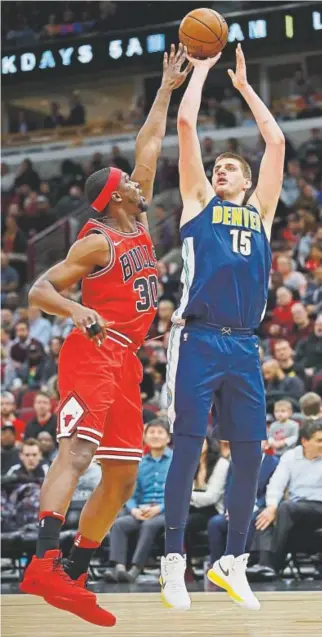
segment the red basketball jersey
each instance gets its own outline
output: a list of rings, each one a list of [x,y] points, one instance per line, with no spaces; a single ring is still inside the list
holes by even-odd
[[[104,268],[90,274],[82,279],[82,300],[83,304],[95,310],[107,321],[114,321],[112,328],[120,332],[134,342],[138,347],[142,345],[158,307],[158,286],[155,251],[149,233],[141,223],[137,223],[137,230],[132,233],[123,233],[114,229],[95,219],[90,219],[84,226],[78,236],[78,240],[92,233],[102,233],[106,238],[110,246],[111,256],[109,264]]]

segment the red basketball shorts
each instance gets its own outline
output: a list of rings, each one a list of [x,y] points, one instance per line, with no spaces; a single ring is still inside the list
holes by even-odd
[[[94,443],[98,446],[95,456],[98,458],[131,460],[140,461],[142,457],[143,423],[140,390],[140,383],[142,379],[142,366],[134,351],[134,347],[127,338],[115,331],[111,332],[100,348],[91,341],[79,330],[74,330],[67,338],[60,353],[58,379],[60,398],[57,416],[57,438],[70,437],[76,432],[77,437]]]

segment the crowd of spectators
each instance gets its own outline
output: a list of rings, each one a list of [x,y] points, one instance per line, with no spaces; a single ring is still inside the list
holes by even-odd
[[[59,3],[47,0],[46,3],[35,3],[31,1],[14,1],[4,3],[2,14],[2,33],[4,40],[25,44],[52,38],[61,38],[69,34],[81,34],[87,32],[100,32],[145,26],[147,24],[157,24],[182,19],[182,7],[176,3],[168,4],[165,8],[162,4],[151,1],[139,2],[135,5],[130,1],[120,3],[106,0],[92,1],[63,1]],[[239,0],[230,3],[232,11],[262,6],[260,2]],[[193,8],[208,6],[213,9],[213,2],[203,0],[203,2],[194,2]],[[217,11],[225,11],[226,3],[216,2]]]
[[[249,571],[254,577],[273,578],[283,570],[290,535],[296,517],[306,529],[306,534],[322,525],[322,239],[322,141],[320,131],[313,130],[309,139],[297,150],[288,142],[283,187],[272,235],[272,267],[266,314],[258,332],[267,403],[268,440],[263,445],[263,460],[253,520],[248,539],[248,548],[257,547],[259,562]],[[83,201],[83,182],[88,173],[103,166],[103,158],[97,153],[86,168],[66,161],[62,178],[43,182],[29,160],[25,161],[16,175],[6,172],[2,192],[4,207],[4,229],[2,241],[1,343],[2,365],[1,449],[4,480],[2,497],[6,523],[11,530],[12,510],[17,511],[15,524],[36,515],[39,486],[56,453],[57,362],[62,343],[72,328],[72,320],[47,317],[34,308],[27,309],[22,287],[26,284],[24,256],[28,237],[43,227],[44,219],[54,220],[70,213]],[[171,458],[169,431],[166,422],[166,352],[172,315],[180,295],[180,267],[175,260],[169,262],[161,258],[158,262],[159,308],[146,341],[139,353],[144,372],[141,387],[145,432],[146,454],[140,467],[136,491],[112,529],[110,536],[110,565],[105,578],[120,581],[135,581],[149,558],[153,544],[163,528],[163,492],[166,472]],[[209,415],[209,430],[196,475],[186,536],[186,548],[189,562],[193,562],[193,551],[198,533],[208,530],[209,550],[213,560],[222,549],[227,530],[227,497],[230,481],[229,448],[213,439]],[[180,243],[176,232],[179,210],[168,211],[161,204],[155,208],[159,223],[157,238],[165,253]],[[261,146],[252,151],[243,147],[235,140],[229,140],[227,146],[249,158],[256,177],[261,154]],[[217,152],[212,141],[206,138],[203,147],[205,169],[209,175]],[[100,468],[93,462],[82,489],[85,494],[99,481]],[[176,186],[177,173],[169,160],[163,160],[170,174],[173,167],[173,181],[167,183],[162,164],[158,174],[162,190],[168,185]],[[139,537],[131,562],[126,562],[129,537],[138,531]],[[127,159],[114,147],[113,158],[125,170],[130,170]],[[65,293],[78,301],[81,295],[77,285]],[[174,213],[176,224],[170,225],[168,212]],[[28,510],[24,519],[23,502]],[[288,489],[288,499],[284,498],[284,489]],[[152,473],[158,473],[152,485]]]

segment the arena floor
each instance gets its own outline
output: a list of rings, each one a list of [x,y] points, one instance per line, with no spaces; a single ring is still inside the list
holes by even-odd
[[[175,612],[162,607],[159,594],[153,593],[140,594],[134,593],[103,593],[98,596],[101,605],[116,615],[118,619],[117,625],[111,629],[95,627],[69,614],[49,606],[39,598],[29,596],[8,594],[2,597],[2,637],[80,637],[87,635],[99,637],[109,633],[118,637],[183,637],[195,635],[203,636],[252,637],[313,637],[322,635],[322,595],[320,591],[308,592],[264,592],[257,594],[262,604],[259,612],[244,611],[231,602],[225,593],[192,593],[193,606],[189,612]]]

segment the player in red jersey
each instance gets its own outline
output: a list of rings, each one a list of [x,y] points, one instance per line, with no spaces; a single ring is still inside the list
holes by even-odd
[[[51,268],[36,281],[29,294],[30,303],[48,313],[73,319],[76,328],[66,340],[61,351],[59,365],[60,402],[58,420],[59,453],[48,473],[41,492],[39,532],[36,553],[25,574],[20,590],[41,596],[52,605],[69,611],[95,624],[107,626],[115,625],[115,617],[97,605],[96,596],[85,588],[87,569],[93,553],[102,541],[124,503],[130,497],[135,483],[138,463],[141,459],[143,426],[139,386],[143,370],[135,353],[142,344],[157,309],[157,282],[155,253],[147,227],[146,209],[152,195],[156,166],[166,128],[166,117],[172,90],[181,85],[190,70],[189,65],[184,71],[185,52],[181,46],[176,54],[173,44],[169,58],[165,53],[162,83],[148,117],[136,140],[135,153],[135,168],[131,177],[116,168],[100,170],[89,177],[85,186],[85,192],[93,209],[102,215],[100,219],[89,219],[64,261]],[[91,495],[81,514],[77,536],[67,563],[63,565],[59,551],[59,534],[80,475],[84,473],[94,456],[100,459],[102,470],[101,482]],[[61,292],[82,279],[82,305],[66,299]]]

